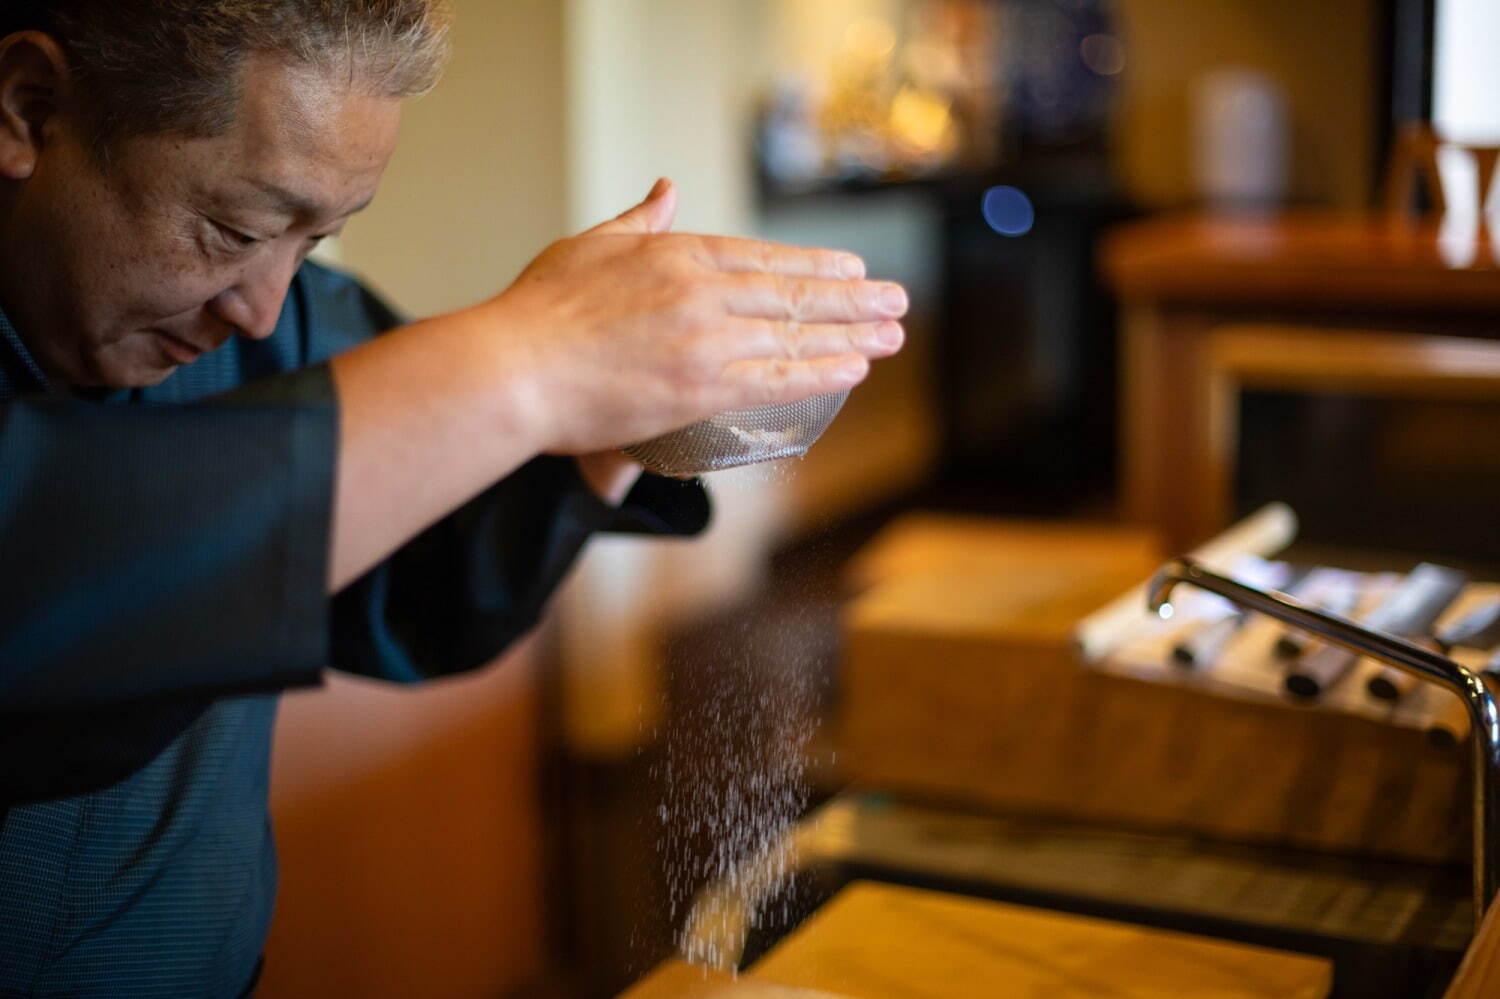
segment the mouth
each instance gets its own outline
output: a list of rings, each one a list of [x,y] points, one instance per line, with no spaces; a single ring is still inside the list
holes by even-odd
[[[204,349],[158,329],[152,329],[153,333],[167,358],[175,365],[182,365],[189,364],[195,361],[205,353]]]

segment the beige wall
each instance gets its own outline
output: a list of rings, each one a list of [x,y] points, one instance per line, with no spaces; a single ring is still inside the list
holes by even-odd
[[[1191,83],[1202,73],[1221,66],[1245,66],[1263,71],[1287,92],[1292,128],[1292,191],[1294,198],[1354,207],[1368,202],[1375,171],[1373,141],[1376,119],[1377,59],[1373,0],[1117,0],[1116,11],[1127,49],[1123,102],[1116,140],[1119,165],[1128,188],[1148,205],[1176,205],[1192,199],[1190,108]]]
[[[748,70],[753,53],[746,39],[765,15],[755,0],[567,0],[569,198],[572,228],[582,228],[618,213],[641,199],[658,176],[671,176],[680,186],[679,230],[744,233],[750,226],[750,114],[754,97]]]
[[[419,315],[470,304],[498,293],[537,252],[564,233],[567,224],[566,133],[562,4],[559,0],[456,0],[455,50],[452,63],[437,91],[408,105],[401,141],[375,205],[349,225],[343,241],[343,261],[369,278],[403,308]]]

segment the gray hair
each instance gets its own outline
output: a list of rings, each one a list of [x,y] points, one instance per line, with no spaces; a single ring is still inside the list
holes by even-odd
[[[204,137],[222,134],[232,125],[239,104],[241,71],[248,56],[267,53],[322,70],[346,74],[350,88],[378,96],[404,98],[422,94],[437,84],[448,53],[449,16],[444,0],[0,0],[0,39],[23,29],[47,32],[63,47],[76,81],[92,147],[104,162],[119,139],[146,134],[173,133]]]

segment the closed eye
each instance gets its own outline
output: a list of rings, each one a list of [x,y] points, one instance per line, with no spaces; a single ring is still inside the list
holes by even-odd
[[[243,232],[216,220],[211,220],[221,237],[234,248],[243,249],[250,247],[263,241],[259,238]]]

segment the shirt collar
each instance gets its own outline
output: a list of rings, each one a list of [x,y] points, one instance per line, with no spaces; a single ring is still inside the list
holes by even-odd
[[[19,333],[4,312],[0,309],[0,401],[5,401],[25,391],[55,392],[39,364],[27,348]]]

